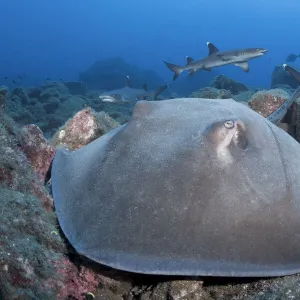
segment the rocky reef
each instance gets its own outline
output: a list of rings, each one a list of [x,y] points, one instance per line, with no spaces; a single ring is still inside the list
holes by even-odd
[[[48,81],[44,85],[37,87],[22,88],[18,87],[13,89],[10,94],[4,86],[0,92],[0,110],[4,111],[4,105],[1,101],[1,93],[9,98],[5,106],[5,113],[15,120],[19,125],[36,124],[42,130],[45,136],[50,137],[56,132],[57,128],[61,126],[76,113],[88,106],[97,111],[105,110],[110,116],[110,114],[122,124],[128,120],[132,111],[133,105],[114,105],[100,102],[98,97],[99,92],[86,90],[86,85],[81,82],[68,82],[64,83],[60,82]]]
[[[38,299],[81,300],[87,299],[144,300],[190,300],[194,299],[207,300],[233,299],[240,300],[261,300],[300,299],[300,276],[296,275],[270,279],[206,278],[195,277],[191,278],[140,275],[123,272],[104,267],[78,255],[68,243],[58,225],[51,195],[51,180],[48,171],[57,147],[63,147],[73,150],[80,148],[109,131],[130,118],[130,108],[125,105],[104,105],[97,100],[97,92],[87,90],[82,84],[67,84],[56,82],[49,82],[40,87],[16,88],[9,94],[6,87],[0,87],[0,199],[1,203],[0,218],[0,300]],[[235,98],[266,117],[288,98],[289,92],[278,89],[260,91],[249,90],[225,78],[219,77],[211,87],[202,88],[190,96],[216,99]],[[300,110],[298,102],[293,105],[293,117],[292,124],[297,130],[298,134],[296,138],[300,141],[300,121],[297,117]],[[230,85],[220,83],[221,78]]]
[[[232,95],[236,95],[242,92],[248,91],[249,90],[247,86],[245,84],[236,81],[223,75],[220,75],[216,77],[211,84],[211,88],[212,87],[219,89],[222,89],[230,91]]]
[[[271,88],[282,88],[282,86],[287,86],[291,88],[295,89],[298,87],[299,83],[287,72],[283,69],[282,65],[278,66],[275,66],[275,67],[272,73],[271,82]]]
[[[97,61],[92,65],[85,71],[79,74],[79,80],[85,82],[89,89],[110,90],[116,89],[124,87],[125,83],[126,76],[130,76],[131,81],[134,87],[140,88],[145,84],[147,84],[151,90],[152,89],[156,88],[163,83],[163,79],[153,71],[149,70],[143,70],[133,65],[128,63],[120,57],[115,57],[111,58]]]

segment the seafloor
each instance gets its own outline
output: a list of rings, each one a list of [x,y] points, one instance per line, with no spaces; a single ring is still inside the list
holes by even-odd
[[[205,300],[228,299],[300,299],[300,276],[296,275],[270,279],[236,278],[181,278],[139,275],[119,271],[104,267],[79,256],[65,239],[59,227],[55,214],[49,187],[51,183],[48,171],[57,146],[66,145],[70,149],[77,149],[130,119],[133,104],[107,104],[99,102],[97,91],[89,90],[83,82],[66,82],[48,81],[45,85],[25,88],[17,87],[10,91],[4,86],[0,89],[0,227],[0,300],[27,299],[37,299],[41,300],[52,299],[106,299],[167,300],[201,299]],[[269,90],[248,87],[223,76],[218,76],[210,86],[198,90],[188,96],[215,99],[233,98],[265,116],[272,112],[289,97],[293,89],[283,82]],[[295,129],[295,138],[299,141],[298,101],[293,106],[293,119],[291,124]],[[279,124],[286,131],[287,124]],[[174,94],[168,97],[178,97]],[[161,95],[160,99],[167,98]]]

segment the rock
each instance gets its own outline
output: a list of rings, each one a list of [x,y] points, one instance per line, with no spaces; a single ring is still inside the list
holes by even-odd
[[[237,101],[238,102],[248,102],[252,97],[255,93],[255,91],[246,91],[235,95],[233,95],[233,99]]]
[[[45,101],[43,104],[44,109],[47,114],[51,114],[55,112],[58,108],[60,104],[60,101],[56,98],[52,97],[48,99],[46,103]]]
[[[43,87],[43,91],[41,92],[40,97],[39,97],[42,102],[46,102],[48,99],[53,98],[59,98],[68,94],[69,94],[69,90],[68,89],[63,83],[59,82],[55,82],[49,81]]]
[[[19,87],[12,89],[11,97],[15,96],[18,97],[19,100],[22,105],[27,105],[29,102],[30,101],[27,93],[26,90],[20,87]]]
[[[31,87],[27,88],[27,93],[29,98],[35,98],[39,99],[40,97],[41,92],[42,94],[42,87],[32,86],[34,87]]]
[[[240,93],[243,92],[248,91],[248,87],[244,84],[236,81],[223,75],[218,75],[211,84],[211,88],[212,87],[219,89],[223,89],[231,92],[231,94],[235,95]]]
[[[133,86],[138,88],[143,86],[146,82],[150,89],[154,89],[163,83],[163,79],[153,71],[149,70],[143,70],[136,67],[126,62],[120,57],[113,57],[111,58],[97,61],[90,67],[79,75],[79,80],[86,83],[89,89],[108,90],[116,89],[124,87],[126,80],[126,76],[130,76],[131,81]]]
[[[200,90],[193,92],[190,96],[189,94],[189,98],[197,98],[216,99],[227,99],[232,98],[231,92],[223,89],[220,90],[212,87],[205,87],[207,88],[198,89]]]
[[[288,85],[293,88],[296,89],[299,85],[299,84],[289,73],[285,71],[281,65],[279,66],[275,66],[275,67],[272,73],[271,82],[271,88],[274,88],[279,85]]]
[[[46,176],[48,172],[53,158],[55,154],[55,150],[48,142],[44,137],[42,132],[37,125],[32,124],[23,127],[21,131],[20,137],[20,141],[21,145],[20,148],[25,154],[28,160],[30,165],[34,170],[40,180],[44,184],[46,180]]]
[[[272,113],[289,98],[289,94],[286,91],[278,89],[272,89],[270,90],[266,90],[260,91],[254,94],[248,103],[251,108],[257,112],[265,117],[266,117]]]
[[[7,99],[8,95],[8,91],[7,87],[3,86],[0,86],[0,115],[4,112]]]
[[[84,95],[88,92],[86,83],[78,81],[79,82],[64,82],[65,86],[68,88],[69,92],[73,95]]]
[[[98,113],[98,114],[91,109],[89,107],[78,112],[74,117],[67,121],[65,125],[59,129],[52,139],[51,144],[55,147],[65,147],[70,150],[75,150],[89,143],[107,132],[112,129],[117,127],[119,124],[116,122],[105,113],[103,112]]]

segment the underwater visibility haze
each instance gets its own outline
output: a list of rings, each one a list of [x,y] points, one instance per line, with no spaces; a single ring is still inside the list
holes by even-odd
[[[208,1],[108,0],[73,1],[1,0],[0,28],[0,152],[0,300],[25,299],[59,299],[188,300],[192,299],[209,300],[225,299],[254,300],[300,299],[300,144],[300,41],[297,35],[300,7],[299,0]]]

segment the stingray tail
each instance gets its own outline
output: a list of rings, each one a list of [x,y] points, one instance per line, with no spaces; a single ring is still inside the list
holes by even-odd
[[[158,86],[157,90],[155,90],[153,97],[154,100],[157,100],[157,97],[168,88],[169,85],[167,84],[164,85],[159,87]]]
[[[179,75],[183,72],[182,67],[179,66],[174,64],[169,63],[165,61],[164,62],[169,69],[174,73],[173,80],[176,80]]]
[[[283,66],[284,70],[288,72],[299,84],[300,82],[300,72],[286,64],[283,64]]]

